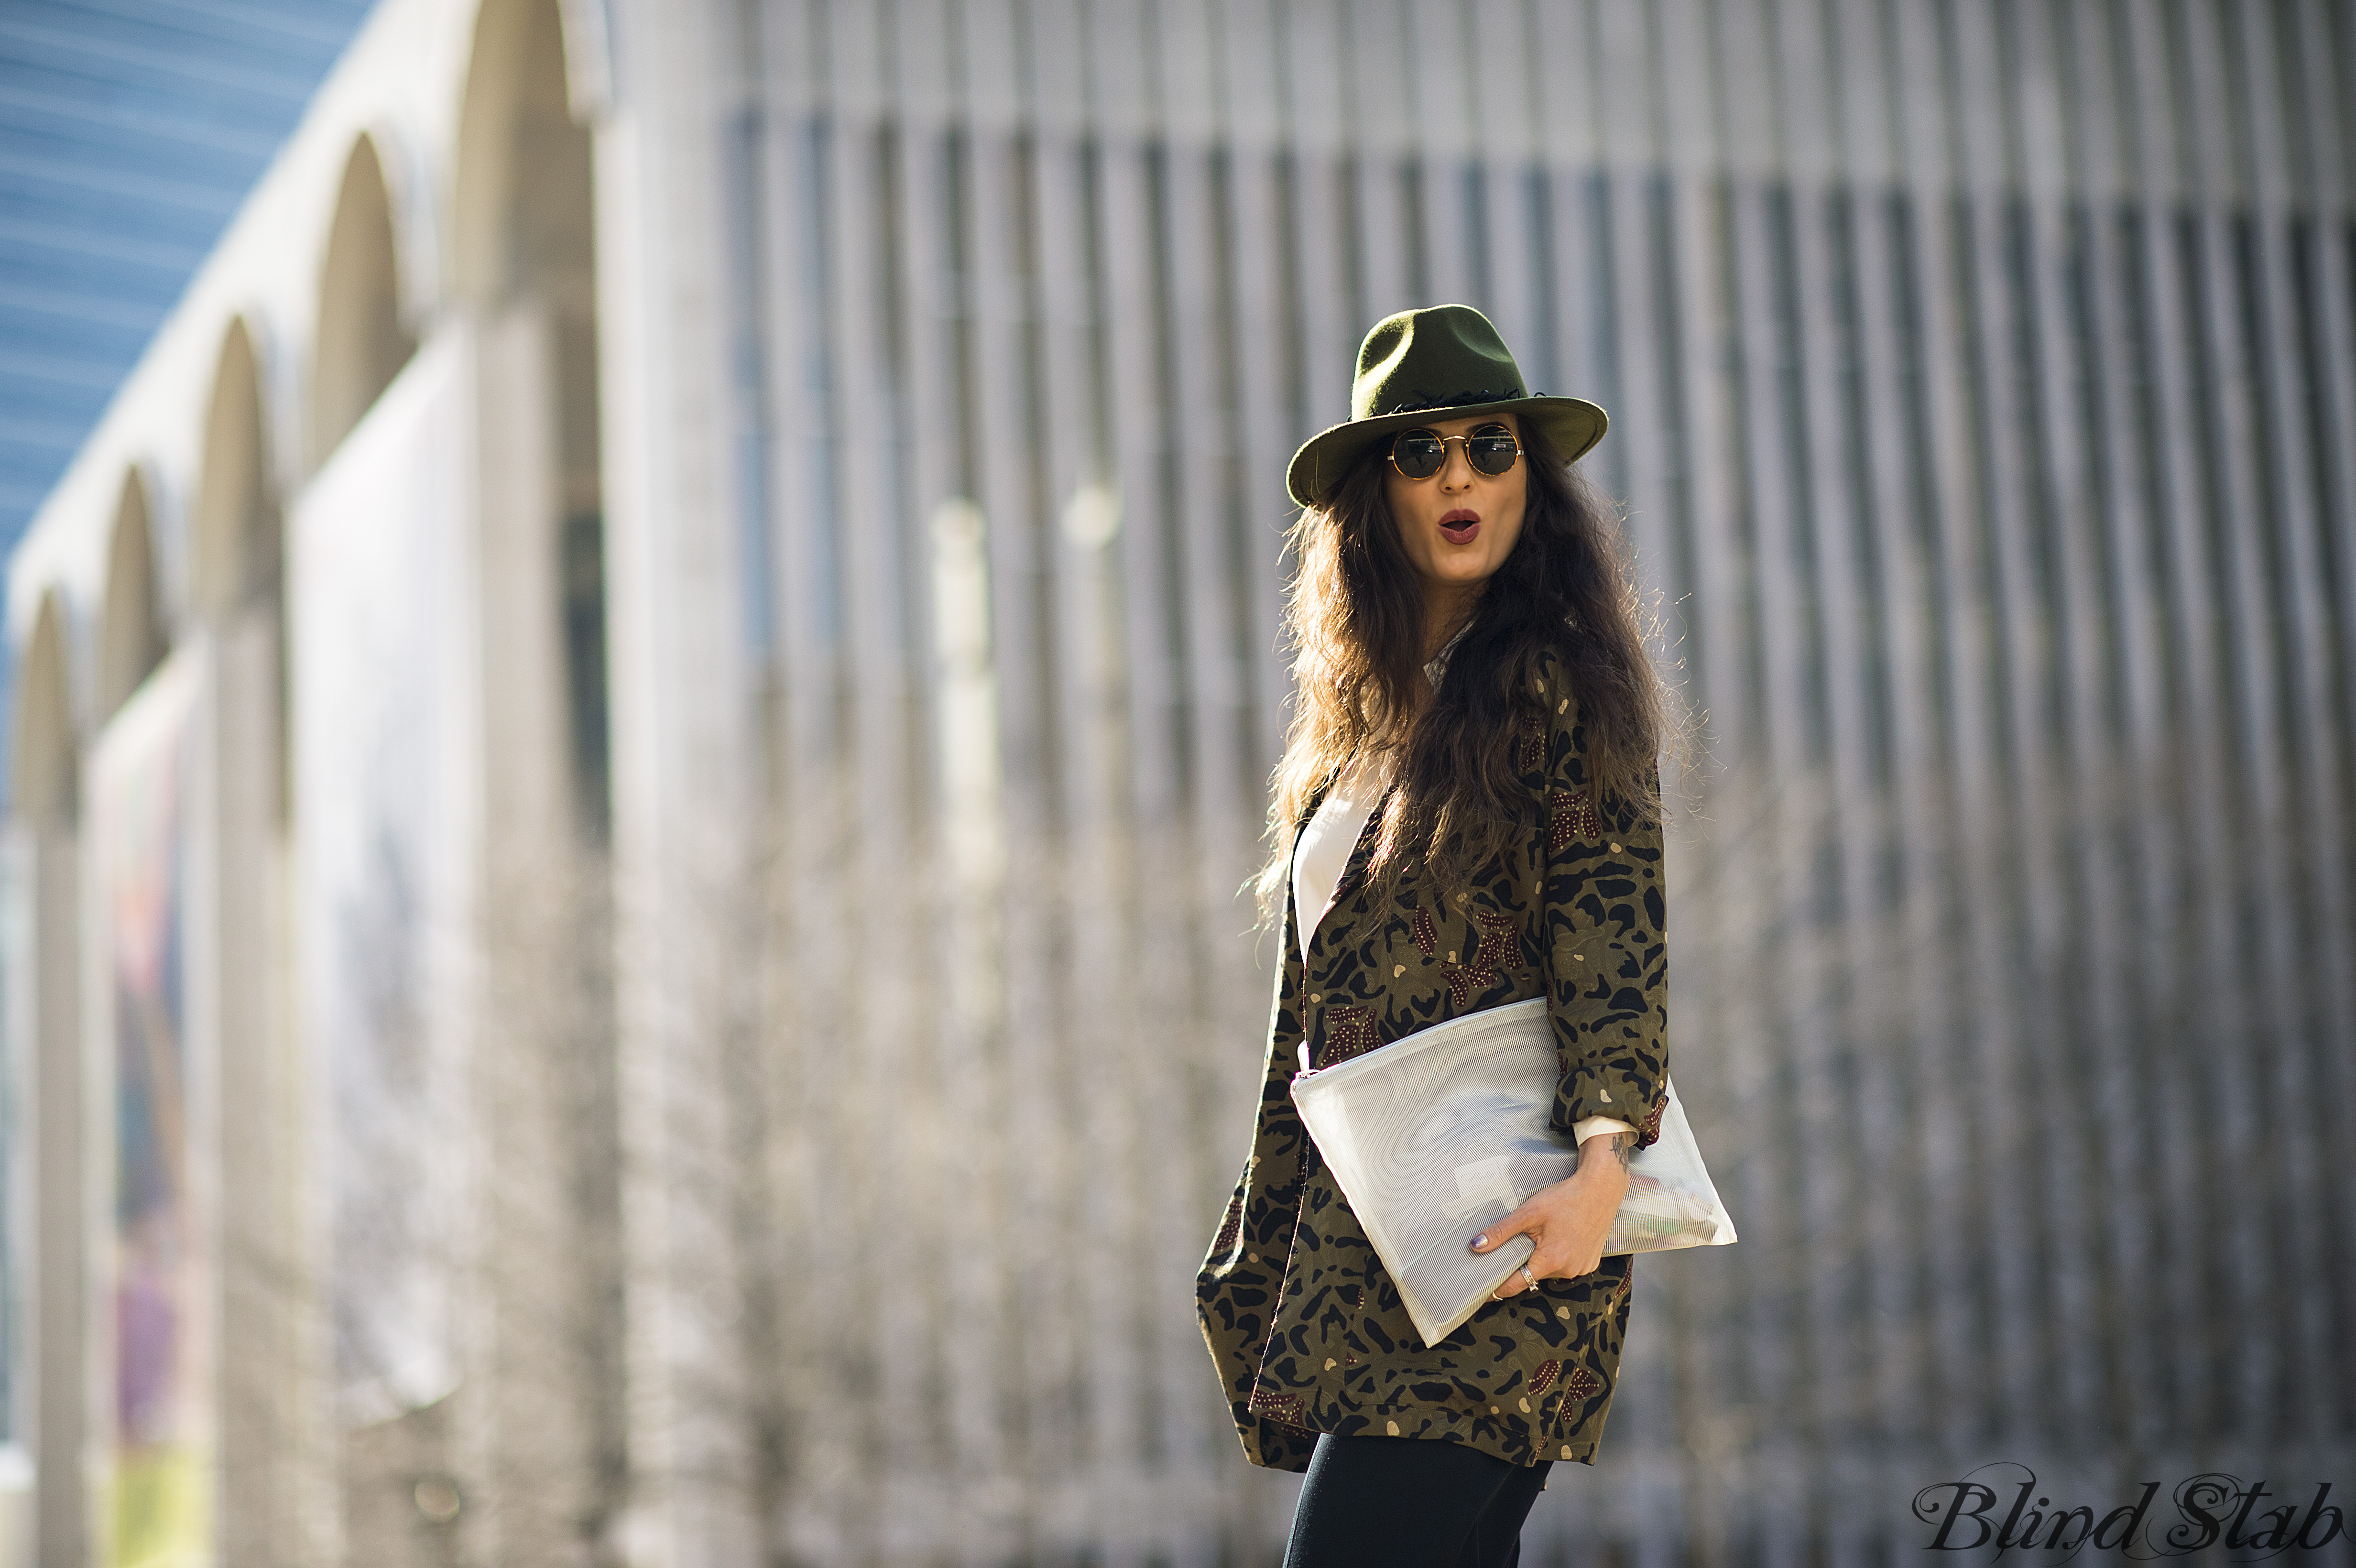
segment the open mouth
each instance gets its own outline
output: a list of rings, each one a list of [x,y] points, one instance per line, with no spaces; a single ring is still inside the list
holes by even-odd
[[[1445,514],[1439,521],[1438,528],[1443,538],[1452,544],[1461,545],[1471,543],[1477,535],[1480,526],[1480,515],[1469,509],[1460,508]]]

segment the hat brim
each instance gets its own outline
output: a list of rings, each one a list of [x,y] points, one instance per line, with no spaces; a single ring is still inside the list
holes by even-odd
[[[1402,430],[1491,413],[1511,411],[1524,426],[1538,424],[1566,464],[1575,461],[1600,441],[1609,425],[1604,409],[1582,399],[1558,396],[1533,396],[1483,403],[1419,410],[1346,421],[1322,432],[1300,447],[1287,469],[1288,491],[1295,503],[1303,507],[1323,506],[1366,448]]]

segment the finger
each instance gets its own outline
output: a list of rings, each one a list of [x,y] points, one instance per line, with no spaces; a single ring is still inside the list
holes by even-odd
[[[1525,1264],[1535,1282],[1570,1277],[1569,1272],[1565,1266],[1567,1260],[1558,1250],[1550,1250],[1540,1242]],[[1531,1239],[1536,1243],[1539,1238],[1534,1233]],[[1518,1269],[1513,1277],[1521,1278]]]
[[[1538,1241],[1536,1233],[1541,1224],[1540,1217],[1525,1205],[1477,1235],[1471,1243],[1471,1250],[1477,1253],[1489,1252],[1517,1235],[1529,1234],[1535,1246]]]

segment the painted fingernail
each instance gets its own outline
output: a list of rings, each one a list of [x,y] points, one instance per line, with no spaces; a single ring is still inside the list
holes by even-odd
[[[1478,1251],[1485,1247],[1488,1242],[1486,1234],[1475,1236],[1471,1244],[1472,1250]]]

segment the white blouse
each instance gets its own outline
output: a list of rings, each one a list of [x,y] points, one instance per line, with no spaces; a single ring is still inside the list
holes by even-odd
[[[1300,947],[1305,963],[1312,937],[1329,908],[1373,807],[1387,784],[1388,770],[1382,757],[1362,753],[1341,776],[1297,837],[1291,869],[1293,901],[1298,920]]]
[[[1331,909],[1339,883],[1374,806],[1388,784],[1387,759],[1362,754],[1343,773],[1297,837],[1290,868],[1291,891],[1301,954],[1305,964],[1313,933]],[[1599,1115],[1580,1121],[1573,1128],[1574,1142],[1582,1143],[1595,1136],[1635,1130],[1629,1123]],[[1303,1072],[1309,1069],[1308,1044],[1305,1039],[1299,1049]]]

